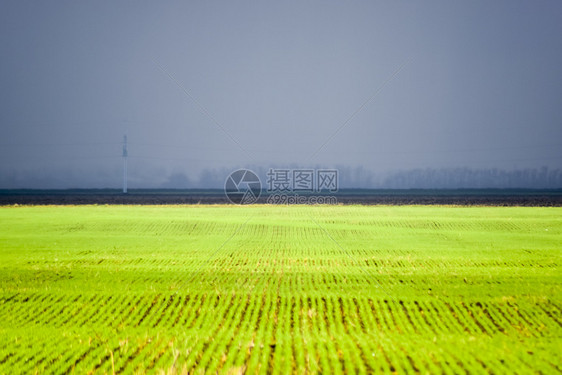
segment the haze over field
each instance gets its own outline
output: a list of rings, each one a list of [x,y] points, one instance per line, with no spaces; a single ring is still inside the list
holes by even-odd
[[[562,180],[562,38],[562,4],[557,1],[472,1],[464,4],[441,1],[419,3],[391,2],[292,2],[288,3],[214,2],[164,3],[59,1],[55,2],[1,2],[0,13],[0,188],[120,187],[121,179],[121,141],[124,133],[129,134],[129,187],[220,187],[228,171],[240,167],[339,167],[348,175],[343,185],[361,187],[410,187],[440,184],[434,181],[453,181],[452,186],[477,185],[559,187]],[[441,173],[441,180],[421,179]]]

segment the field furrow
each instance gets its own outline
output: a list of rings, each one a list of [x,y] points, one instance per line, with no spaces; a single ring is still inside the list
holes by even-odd
[[[558,357],[562,349],[562,280],[557,268],[562,264],[562,211],[558,208],[487,207],[281,206],[136,206],[0,207],[0,321],[0,374],[27,373],[250,373],[271,374],[300,373],[491,373],[562,372]]]

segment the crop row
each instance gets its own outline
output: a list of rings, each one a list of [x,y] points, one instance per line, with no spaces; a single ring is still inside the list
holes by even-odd
[[[562,325],[560,308],[553,301],[539,301],[533,305],[521,306],[512,301],[475,303],[437,301],[393,300],[341,297],[279,297],[272,294],[232,294],[207,294],[185,295],[178,294],[128,295],[78,295],[22,294],[3,296],[0,300],[0,318],[9,328],[2,331],[3,347],[0,357],[1,368],[7,372],[11,368],[27,371],[36,369],[55,372],[76,367],[81,370],[126,371],[176,368],[235,369],[247,366],[255,370],[267,365],[267,370],[275,372],[333,369],[343,372],[402,369],[406,371],[435,371],[444,363],[455,373],[495,366],[534,367],[533,350],[512,353],[498,349],[495,354],[509,363],[496,361],[479,363],[474,349],[488,341],[502,342],[521,336],[531,344],[558,340]],[[474,347],[466,347],[466,351],[448,350],[443,342],[468,339]],[[27,334],[19,341],[7,337],[14,332],[34,332],[32,341]],[[556,361],[542,362],[545,371],[558,370]]]

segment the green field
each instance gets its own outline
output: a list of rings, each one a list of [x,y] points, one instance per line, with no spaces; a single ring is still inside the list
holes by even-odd
[[[142,373],[146,372],[297,373],[413,372],[430,373],[498,373],[561,372],[562,332],[562,208],[399,206],[194,206],[40,206],[0,207],[0,373]]]

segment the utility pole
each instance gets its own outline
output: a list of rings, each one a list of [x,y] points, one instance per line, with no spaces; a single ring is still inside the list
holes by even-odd
[[[123,161],[123,193],[126,194],[127,192],[127,160],[128,156],[127,143],[127,135],[124,135],[123,140],[123,155],[122,153]]]

